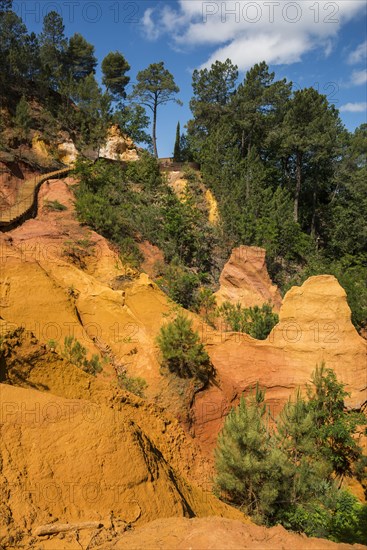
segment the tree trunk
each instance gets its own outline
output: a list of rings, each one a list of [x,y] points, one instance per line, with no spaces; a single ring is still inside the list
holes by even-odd
[[[153,144],[154,155],[157,159],[158,157],[157,145],[156,140],[156,132],[157,112],[157,105],[155,102],[153,112],[153,132],[152,134]]]
[[[251,139],[248,143],[247,154],[247,160],[246,181],[246,201],[248,201],[250,197],[250,191],[252,176],[252,168],[250,165],[250,161],[249,161],[251,154]]]
[[[242,130],[241,139],[241,158],[244,158],[245,156],[245,134],[244,130]]]
[[[296,155],[296,186],[294,202],[294,221],[298,223],[299,211],[299,200],[301,188],[302,180],[301,165],[302,167],[302,153],[298,151]]]
[[[316,228],[316,208],[317,196],[316,189],[314,189],[313,192],[312,211],[311,230],[311,235],[314,239],[315,238]]]

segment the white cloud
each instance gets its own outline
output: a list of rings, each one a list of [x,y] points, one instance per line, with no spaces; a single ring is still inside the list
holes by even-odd
[[[357,102],[353,103],[349,103],[345,104],[340,107],[340,111],[343,112],[358,113],[365,112],[367,109],[367,102]]]
[[[361,85],[366,83],[367,81],[367,69],[363,69],[358,71],[353,71],[351,79],[351,83],[354,85]]]
[[[350,53],[347,60],[348,64],[357,64],[363,61],[367,58],[367,39],[366,41],[360,44],[354,51]]]
[[[145,11],[141,22],[143,26],[145,35],[148,40],[156,40],[162,33],[162,29],[157,25],[155,23],[152,16],[153,16],[154,11],[151,7],[145,10]]]
[[[311,47],[307,42],[307,37],[303,36],[297,36],[289,37],[287,43],[283,42],[281,34],[273,35],[261,34],[256,37],[246,36],[239,38],[235,41],[224,47],[216,50],[213,54],[201,68],[208,67],[218,59],[220,60],[231,59],[234,64],[238,65],[241,70],[252,66],[256,63],[265,60],[269,63],[274,64],[284,63],[289,64],[300,61],[302,53]]]
[[[269,1],[260,0],[252,1],[245,0],[227,1],[218,0],[205,1],[180,0],[177,10],[162,3],[155,10],[149,9],[146,19],[147,33],[150,37],[158,37],[163,34],[168,35],[177,46],[188,48],[203,45],[210,46],[215,49],[205,65],[217,59],[223,61],[228,57],[239,66],[240,70],[246,70],[256,62],[263,60],[273,64],[290,64],[301,60],[303,55],[317,48],[327,56],[331,53],[334,42],[342,25],[364,9],[364,3],[357,0],[340,0],[332,2],[325,0],[299,0],[293,3],[287,0]]]

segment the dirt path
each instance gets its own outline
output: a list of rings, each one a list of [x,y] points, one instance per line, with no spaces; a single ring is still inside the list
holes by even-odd
[[[6,230],[15,226],[17,222],[21,223],[26,219],[27,214],[31,213],[37,201],[37,195],[40,185],[47,180],[63,175],[66,175],[73,167],[65,167],[65,168],[38,176],[27,179],[19,192],[15,204],[0,213],[0,230]]]

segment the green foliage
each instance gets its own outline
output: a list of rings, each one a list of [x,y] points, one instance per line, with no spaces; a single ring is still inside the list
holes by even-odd
[[[31,118],[30,111],[27,100],[24,95],[23,95],[16,108],[15,121],[14,119],[15,124],[19,131],[21,137],[26,138],[28,135],[31,123]]]
[[[64,72],[66,51],[67,47],[67,41],[64,34],[65,29],[62,17],[55,11],[51,11],[45,15],[43,22],[43,28],[40,37],[40,58],[42,66],[42,71],[43,77],[49,86],[55,89],[59,86],[61,80]]]
[[[118,376],[118,382],[120,387],[130,392],[139,397],[144,398],[145,396],[145,390],[147,386],[146,382],[143,378],[139,377],[129,377],[125,371]]]
[[[68,71],[72,76],[75,81],[80,81],[90,75],[95,73],[95,68],[97,64],[97,60],[94,55],[94,46],[86,41],[86,40],[80,33],[75,33],[70,39],[66,55],[67,57],[67,65]]]
[[[335,176],[335,188],[331,197],[330,222],[327,227],[328,235],[328,247],[333,257],[358,256],[365,254],[367,249],[367,228],[365,223],[365,214],[367,206],[367,124],[362,124],[353,134],[345,135],[344,139],[343,156],[338,164]],[[367,263],[365,259],[364,266]]]
[[[139,72],[136,77],[137,81],[133,88],[133,92],[130,96],[131,99],[136,99],[138,102],[151,110],[153,114],[152,137],[154,153],[155,157],[158,157],[156,134],[157,111],[159,106],[173,101],[180,105],[182,103],[174,97],[179,91],[179,87],[175,84],[173,75],[165,68],[163,62],[150,64],[146,69]]]
[[[199,291],[196,296],[194,304],[194,309],[197,313],[201,314],[206,322],[211,325],[214,326],[217,315],[216,308],[216,299],[212,291],[208,288],[203,287]]]
[[[111,52],[102,60],[103,83],[116,101],[121,100],[126,98],[126,94],[125,89],[131,78],[124,74],[130,70],[130,66],[124,57],[120,52],[116,51],[117,52]]]
[[[127,238],[139,241],[143,238],[160,247],[164,252],[166,261],[172,262],[175,257],[184,267],[185,275],[178,285],[168,285],[180,302],[189,303],[183,296],[186,292],[183,287],[196,286],[193,281],[198,279],[185,268],[192,268],[200,272],[208,272],[212,261],[212,250],[215,240],[213,229],[208,225],[206,213],[196,209],[194,197],[188,193],[185,201],[181,202],[162,180],[156,159],[145,152],[138,161],[129,163],[126,168],[103,161],[94,164],[82,161],[78,161],[75,172],[81,182],[76,193],[77,198],[76,209],[80,221],[89,225],[117,244],[120,248]],[[207,234],[207,239],[202,238],[203,229]],[[173,274],[167,279],[175,279]],[[182,293],[177,287],[182,286]]]
[[[48,200],[47,199],[44,203],[44,208],[48,209],[46,210],[59,211],[64,211],[68,208],[57,200],[52,201]]]
[[[172,261],[164,270],[160,277],[157,279],[157,283],[164,292],[174,301],[178,304],[187,309],[191,308],[196,302],[196,292],[200,284],[200,277],[191,271],[183,265],[176,261]]]
[[[12,10],[12,4],[13,0],[0,0],[0,14]]]
[[[286,511],[282,516],[281,521],[283,526],[294,531],[301,532],[313,537],[321,537],[330,539],[336,542],[354,543],[365,544],[367,540],[367,530],[366,526],[367,506],[361,504],[355,496],[345,490],[332,489],[329,485],[323,495],[323,499],[316,500],[314,499],[307,502],[296,504],[293,508]]]
[[[264,393],[257,388],[256,395],[246,400],[242,397],[239,406],[230,413],[219,436],[216,454],[217,484],[223,498],[248,512],[258,521],[271,525],[280,523],[287,528],[313,536],[329,538],[337,542],[365,542],[367,507],[359,503],[356,498],[337,484],[337,478],[344,475],[351,475],[363,457],[362,452],[356,441],[356,434],[367,421],[363,414],[345,410],[344,399],[347,395],[342,384],[336,380],[335,372],[322,366],[314,371],[312,378],[313,385],[307,389],[307,400],[298,390],[294,400],[289,400],[284,407],[273,429],[269,428],[269,412],[264,404]]]
[[[52,339],[50,339],[47,343],[48,348],[53,349],[51,350],[56,350],[56,349],[58,346],[58,342],[56,340]]]
[[[99,150],[106,137],[108,125],[111,119],[110,104],[110,98],[108,94],[103,94],[92,72],[90,74],[78,80],[73,84],[72,95],[74,101],[78,106],[79,110],[74,113],[73,119],[80,129],[80,136],[78,145],[82,147],[90,144]]]
[[[215,452],[217,473],[216,482],[217,487],[227,501],[235,505],[258,521],[262,520],[267,514],[271,514],[279,493],[278,483],[284,468],[284,460],[278,449],[273,445],[269,425],[269,412],[264,402],[264,393],[257,385],[256,393],[247,399],[242,397],[237,408],[233,408],[226,418],[224,426],[218,438],[217,448]]]
[[[146,188],[153,189],[158,187],[161,183],[161,176],[159,170],[159,166],[156,158],[149,154],[148,152],[144,151],[141,154],[138,162],[132,162],[127,166],[126,175],[127,180],[136,183],[142,183]]]
[[[277,314],[272,312],[272,308],[270,304],[264,304],[260,307],[256,306],[248,308],[243,308],[239,303],[235,305],[225,301],[217,310],[217,314],[223,319],[230,330],[237,332],[244,332],[257,339],[262,340],[266,339],[273,328],[278,322],[279,318]]]
[[[312,181],[318,181],[318,188],[311,186],[308,193],[321,193],[321,185],[317,179],[318,172],[325,170],[324,162],[332,163],[334,157],[336,158],[339,152],[338,147],[338,134],[341,129],[341,123],[337,111],[333,105],[329,105],[326,96],[321,95],[313,87],[296,91],[289,103],[280,129],[281,149],[289,158],[288,170],[295,175],[294,212],[295,222],[299,217],[299,203],[303,183],[307,176],[307,171],[313,174]],[[312,208],[316,208],[315,200]]]
[[[257,64],[248,71],[243,82],[237,85],[238,69],[229,61],[214,63],[210,68],[193,72],[193,97],[190,103],[193,117],[188,123],[188,140],[195,159],[200,162],[204,183],[213,191],[218,202],[225,238],[233,245],[243,244],[261,246],[266,249],[269,273],[285,292],[293,278],[298,279],[324,272],[334,272],[347,292],[354,324],[358,329],[367,324],[366,227],[365,223],[367,167],[366,161],[367,143],[366,133],[367,125],[363,125],[352,135],[343,128],[337,111],[322,94],[311,88],[292,92],[292,84],[284,80],[277,80],[264,62]],[[314,256],[322,257],[322,270],[315,266]]]
[[[367,504],[362,505],[355,496],[348,492],[349,491],[341,490],[338,496],[335,508],[331,521],[331,535],[329,538],[338,542],[352,542],[366,545],[367,540]]]
[[[72,336],[67,336],[64,340],[64,345],[63,356],[69,361],[73,364],[80,368],[85,372],[89,374],[95,375],[102,371],[102,366],[100,362],[99,358],[97,354],[92,355],[91,359],[87,359],[87,351],[85,347],[76,339]]]
[[[163,363],[171,372],[182,378],[192,378],[197,379],[206,384],[212,372],[212,368],[209,357],[203,345],[200,341],[199,336],[192,328],[192,322],[182,314],[179,314],[176,319],[161,328],[157,341],[162,355]]]
[[[172,261],[176,256],[183,265],[196,268],[202,272],[209,272],[213,263],[212,252],[216,239],[213,228],[208,224],[206,212],[201,212],[197,207],[197,200],[192,191],[187,187],[181,202],[173,192],[166,194],[163,198],[163,225],[162,229],[166,240],[165,251],[165,256],[168,261]],[[205,233],[205,239],[202,238]]]
[[[180,122],[177,123],[176,132],[176,136],[175,140],[173,156],[173,160],[176,162],[180,162],[181,160],[181,143],[180,126]]]
[[[146,144],[150,147],[152,143],[152,140],[150,136],[145,130],[149,125],[149,119],[143,106],[133,103],[129,105],[124,105],[114,113],[113,120],[118,124],[121,131],[127,135],[137,144],[141,143]]]
[[[121,184],[124,180],[124,175],[122,166],[117,163],[110,163],[102,160],[96,163],[87,160],[79,156],[74,167],[74,173],[76,178],[80,179],[82,184],[90,191],[96,193],[109,185],[113,185],[119,183]]]
[[[361,413],[351,412],[346,415],[344,401],[349,394],[344,389],[344,384],[338,382],[335,373],[332,369],[326,369],[323,363],[320,368],[317,367],[312,376],[313,387],[308,387],[308,407],[312,414],[315,445],[330,463],[335,474],[339,476],[352,475],[353,465],[362,454],[362,450],[353,436],[356,432],[358,426],[367,425],[367,418]]]

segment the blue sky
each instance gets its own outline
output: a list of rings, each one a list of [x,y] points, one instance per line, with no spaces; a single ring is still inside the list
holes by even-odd
[[[63,17],[67,36],[79,31],[90,42],[94,44],[99,63],[109,51],[121,51],[131,66],[131,88],[137,73],[153,62],[162,61],[172,73],[180,89],[179,97],[185,104],[181,107],[173,103],[161,107],[158,116],[158,148],[160,156],[172,155],[177,120],[183,126],[190,117],[189,102],[192,94],[191,77],[192,69],[208,66],[217,59],[224,61],[228,56],[240,69],[240,81],[244,77],[246,70],[264,59],[279,79],[284,77],[293,81],[296,89],[315,85],[340,110],[341,118],[348,129],[352,130],[366,121],[367,97],[367,3],[363,0],[299,0],[294,2],[286,0],[230,1],[215,0],[211,1],[186,0],[172,1],[66,0],[50,1],[14,0],[14,9],[23,18],[29,30],[40,32],[44,14],[56,8]]]

